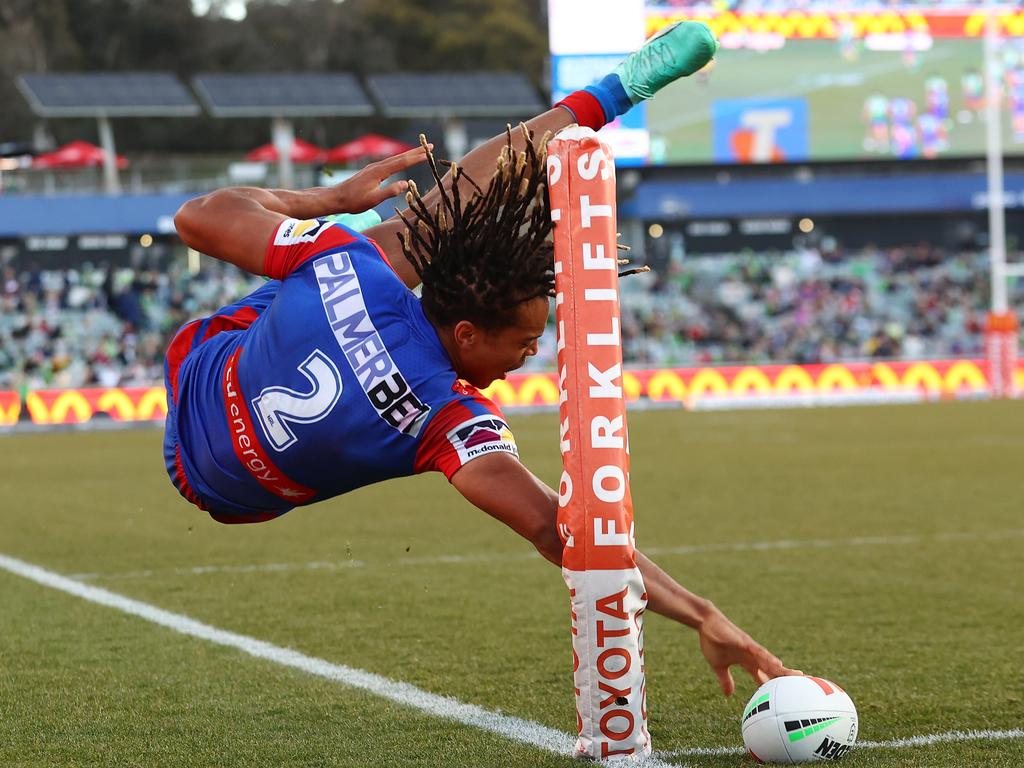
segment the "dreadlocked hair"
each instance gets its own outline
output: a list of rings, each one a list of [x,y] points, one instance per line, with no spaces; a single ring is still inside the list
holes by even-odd
[[[547,186],[546,151],[550,134],[545,134],[535,147],[533,132],[520,123],[525,148],[521,151],[514,150],[511,125],[506,128],[506,142],[498,159],[496,169],[485,191],[454,162],[436,160],[423,135],[419,137],[441,199],[431,208],[412,181],[406,199],[410,209],[400,213],[407,227],[400,235],[403,252],[423,283],[421,300],[424,313],[434,324],[447,327],[465,319],[490,330],[515,323],[517,306],[528,300],[554,296],[553,247],[548,237],[552,228]],[[449,189],[442,184],[440,166],[450,168],[451,182]],[[464,179],[472,189],[467,200],[462,198],[467,190],[460,182]]]

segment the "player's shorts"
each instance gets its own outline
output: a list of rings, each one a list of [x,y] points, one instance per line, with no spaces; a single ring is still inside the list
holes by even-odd
[[[210,511],[212,506],[223,506],[209,501],[190,486],[183,468],[177,434],[177,394],[178,372],[186,357],[205,342],[220,333],[247,329],[272,303],[280,286],[280,281],[269,281],[244,299],[222,308],[209,317],[192,321],[182,326],[171,341],[165,359],[165,385],[167,396],[167,418],[165,423],[164,454],[166,469],[173,485],[186,500],[205,511]],[[250,514],[234,518],[230,515],[211,511],[211,515],[220,522],[254,522],[259,521]],[[261,520],[276,517],[278,513],[271,512],[257,518]]]

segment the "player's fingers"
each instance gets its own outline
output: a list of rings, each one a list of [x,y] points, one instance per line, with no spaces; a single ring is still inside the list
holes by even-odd
[[[408,168],[425,161],[427,157],[427,149],[421,146],[406,151],[383,160],[376,164],[382,173],[389,175]],[[433,144],[428,144],[427,148],[433,149]]]
[[[409,187],[409,182],[406,180],[400,180],[387,185],[380,188],[378,195],[379,199],[373,204],[375,205],[388,199],[405,193]]]
[[[721,688],[725,696],[731,696],[735,690],[735,683],[729,667],[726,667],[713,669],[718,680]]]
[[[758,667],[766,671],[774,677],[784,674],[785,668],[780,659],[771,653],[762,646],[755,646],[752,650],[752,654]]]
[[[768,672],[776,666],[781,668],[781,664],[776,658],[774,666],[771,662],[774,657],[763,649],[752,649],[749,657],[746,661],[742,663],[742,666],[758,685],[763,684],[776,675]]]
[[[803,676],[803,672],[799,670],[791,669],[784,666],[776,659],[776,664],[768,665],[761,663],[750,665],[744,665],[745,669],[757,683],[762,684],[770,679],[782,676]]]

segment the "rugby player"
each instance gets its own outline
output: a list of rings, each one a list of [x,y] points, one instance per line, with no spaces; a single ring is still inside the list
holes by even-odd
[[[546,136],[576,122],[597,129],[670,82],[699,70],[713,57],[718,45],[704,24],[679,23],[645,44],[596,85],[574,93],[547,112],[473,150],[442,177],[428,145],[369,166],[338,186],[295,191],[227,187],[185,203],[175,217],[175,227],[186,245],[272,280],[249,296],[207,318],[183,325],[170,345],[165,362],[168,403],[164,456],[173,484],[184,497],[222,523],[259,522],[377,481],[429,471],[441,471],[464,498],[529,540],[553,564],[561,563],[562,544],[556,531],[557,494],[520,463],[512,434],[499,409],[478,391],[534,356],[545,327],[554,283],[545,158]],[[732,623],[710,601],[689,592],[638,551],[637,559],[649,597],[649,608],[697,630],[701,649],[727,695],[735,689],[729,667],[740,664],[759,683],[792,671]],[[324,218],[337,213],[359,213],[406,191],[410,209],[360,234]],[[408,182],[384,183],[389,177],[427,160],[438,185],[424,196]],[[411,291],[422,284],[421,299]]]

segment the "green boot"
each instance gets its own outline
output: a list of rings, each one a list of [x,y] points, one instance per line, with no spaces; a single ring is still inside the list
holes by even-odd
[[[632,104],[651,98],[661,88],[679,78],[688,76],[704,67],[713,57],[718,49],[718,43],[711,31],[704,23],[693,21],[682,21],[668,26],[650,39],[639,49],[622,61],[612,72],[617,75]]]

